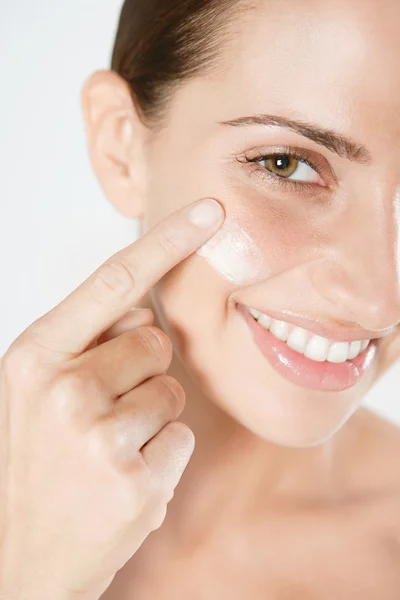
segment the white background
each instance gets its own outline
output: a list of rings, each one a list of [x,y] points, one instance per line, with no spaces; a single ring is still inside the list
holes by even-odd
[[[0,311],[1,319],[0,355],[4,353],[10,343],[25,327],[60,301],[110,255],[134,241],[137,230],[136,223],[120,216],[105,199],[92,173],[87,156],[80,102],[80,92],[84,81],[95,69],[108,67],[121,4],[121,0],[37,0],[2,0],[0,4],[0,154],[1,167],[0,188],[0,231],[1,277]],[[377,411],[400,424],[400,363],[372,390],[366,402]]]

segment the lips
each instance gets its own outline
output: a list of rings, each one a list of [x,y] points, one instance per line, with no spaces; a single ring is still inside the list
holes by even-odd
[[[270,331],[259,323],[250,313],[248,308],[237,303],[236,308],[247,324],[255,342],[261,352],[267,359],[273,368],[282,376],[296,385],[310,389],[326,391],[342,391],[356,385],[370,367],[376,354],[376,341],[372,340],[355,358],[345,358],[344,353],[342,356],[336,355],[336,361],[332,362],[326,360],[315,360],[292,348],[284,341],[279,339]],[[342,348],[342,353],[346,349]]]
[[[249,313],[256,319],[261,326],[268,330],[278,339],[287,343],[288,346],[309,358],[318,362],[328,361],[334,363],[344,362],[349,359],[355,359],[368,345],[371,339],[359,340],[355,340],[351,342],[343,341],[336,341],[320,335],[316,335],[306,329],[281,320],[274,319],[268,315],[251,308],[248,308]]]

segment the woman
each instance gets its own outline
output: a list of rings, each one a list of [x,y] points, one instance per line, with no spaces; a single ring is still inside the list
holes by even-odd
[[[3,589],[5,598],[136,600],[227,598],[231,599],[394,599],[400,595],[400,476],[397,465],[400,442],[399,428],[359,406],[366,393],[399,356],[399,271],[400,165],[397,153],[400,137],[399,3],[383,0],[350,3],[342,0],[252,0],[127,0],[122,10],[111,70],[94,73],[83,88],[83,103],[91,160],[107,197],[122,214],[141,219],[143,238],[111,259],[56,308],[25,330],[2,360],[3,452]]]

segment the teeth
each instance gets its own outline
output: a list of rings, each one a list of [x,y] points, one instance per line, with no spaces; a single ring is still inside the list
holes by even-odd
[[[330,346],[327,358],[328,362],[337,363],[345,362],[348,358],[349,352],[349,343],[345,342],[335,342]]]
[[[328,355],[328,351],[330,346],[330,341],[322,336],[314,335],[311,340],[307,345],[306,349],[304,353],[305,356],[319,362],[322,362],[326,360]]]
[[[287,343],[289,347],[298,352],[315,361],[320,362],[342,363],[355,358],[368,347],[370,340],[356,341],[350,343],[346,342],[336,342],[319,335],[314,335],[306,329],[294,326],[280,320],[275,320],[255,309],[249,308],[249,312],[258,322],[262,326],[273,334],[278,339]]]
[[[250,313],[257,321],[260,316],[261,314],[261,312],[255,309],[249,308],[249,311]]]
[[[265,329],[269,329],[273,322],[273,319],[268,316],[261,313],[258,319],[258,321]]]
[[[289,334],[289,326],[286,322],[282,321],[273,320],[270,330],[279,340],[283,341],[287,341]]]
[[[300,353],[304,353],[306,348],[309,336],[308,332],[304,328],[296,327],[290,334],[287,341],[288,346]]]
[[[355,341],[350,344],[349,357],[349,359],[355,358],[360,352],[361,350],[361,345],[362,347],[361,341]]]

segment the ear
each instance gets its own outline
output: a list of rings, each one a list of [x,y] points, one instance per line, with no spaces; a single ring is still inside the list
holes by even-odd
[[[140,217],[144,211],[146,177],[145,172],[145,157],[144,148],[147,129],[142,122],[137,111],[129,85],[117,74],[111,71],[97,71],[85,82],[82,92],[82,105],[85,123],[89,153],[92,165],[104,192],[109,200],[121,214],[130,218]]]

